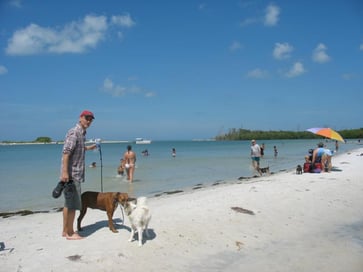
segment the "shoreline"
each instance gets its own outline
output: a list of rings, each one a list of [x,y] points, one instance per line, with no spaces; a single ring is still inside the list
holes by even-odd
[[[123,221],[122,214],[118,208],[113,216],[118,233],[113,233],[108,229],[106,212],[90,209],[83,220],[84,231],[79,233],[86,238],[78,241],[69,241],[61,237],[62,217],[60,212],[40,213],[24,216],[13,216],[5,219],[0,218],[1,238],[0,262],[4,271],[110,271],[122,271],[130,268],[134,271],[277,271],[317,271],[324,272],[339,271],[360,272],[363,265],[363,216],[361,210],[363,203],[363,183],[361,182],[362,148],[334,156],[333,165],[337,168],[330,173],[296,175],[294,170],[232,183],[228,180],[220,184],[158,197],[150,197],[148,202],[152,215],[150,226],[151,238],[145,239],[143,247],[138,247],[137,242],[127,242],[131,230],[128,218]]]
[[[295,167],[290,169],[281,169],[275,172],[271,172],[270,175],[266,175],[260,176],[256,175],[250,176],[242,176],[238,178],[234,179],[222,180],[217,180],[213,182],[205,184],[201,183],[196,184],[191,186],[182,187],[169,191],[159,191],[161,192],[151,194],[147,196],[150,199],[161,197],[174,195],[178,194],[189,193],[201,189],[207,189],[207,188],[221,185],[244,184],[253,183],[259,181],[257,179],[274,175],[278,175],[284,173],[295,171]],[[5,211],[0,212],[0,218],[7,218],[18,215],[22,216],[26,216],[34,214],[41,213],[62,212],[63,206],[54,207],[47,209],[39,209],[35,210],[29,209],[21,209],[17,210]],[[356,148],[347,151],[343,153],[339,153],[334,156],[333,159],[337,158],[340,156],[362,149],[361,155],[362,154],[363,148]],[[314,173],[303,173],[308,175]],[[60,198],[64,198],[61,195]],[[333,171],[334,173],[334,166]]]
[[[253,180],[261,177],[256,175],[255,176],[245,177],[241,177],[235,180],[220,180],[210,184],[204,184],[200,183],[190,187],[184,187],[180,189],[177,189],[169,191],[165,191],[158,193],[153,194],[152,196],[148,196],[148,199],[158,198],[160,197],[169,196],[177,194],[189,193],[196,190],[202,189],[206,189],[210,187],[222,185],[239,184],[243,183],[240,181],[249,181],[253,182]],[[59,207],[55,207],[48,210],[36,210],[22,209],[14,211],[8,211],[0,212],[0,218],[8,218],[14,216],[26,216],[41,213],[62,212],[63,206]],[[278,173],[286,172],[290,170],[282,170]],[[272,172],[271,175],[275,174],[277,173]]]
[[[118,151],[119,144],[105,144],[102,151],[104,158],[103,170],[99,167],[86,169],[86,180],[82,187],[83,191],[101,191],[102,180],[104,192],[127,192],[135,196],[145,196],[150,197],[178,190],[184,190],[197,185],[208,186],[226,180],[236,181],[239,177],[250,177],[254,176],[249,157],[249,143],[242,145],[238,142],[218,143],[199,143],[185,142],[181,143],[173,142],[171,143],[155,143],[150,157],[141,157],[138,161],[135,183],[129,185],[125,178],[115,174],[119,159]],[[15,212],[23,210],[40,211],[50,211],[63,205],[63,199],[55,199],[51,198],[51,192],[57,182],[59,169],[59,159],[60,147],[56,145],[43,145],[39,146],[29,146],[4,148],[1,169],[3,180],[1,194],[1,205],[0,212]],[[291,169],[303,162],[303,154],[307,153],[308,148],[317,144],[315,142],[290,140],[285,142],[267,142],[267,146],[276,145],[280,147],[280,155],[277,159],[267,152],[260,167],[270,166],[270,171],[278,173],[282,170]],[[100,154],[96,151],[87,154],[87,165],[94,161],[99,165]],[[358,147],[354,144],[347,144],[342,146],[337,154],[341,154]],[[171,157],[170,146],[175,146],[179,152],[175,160]],[[29,151],[37,158],[28,163],[27,157]],[[18,165],[24,164],[23,171],[18,171]],[[26,187],[30,184],[42,184],[42,187],[34,186]],[[19,188],[29,188],[25,191]],[[222,158],[224,163],[219,163]]]
[[[253,175],[255,176],[242,176],[233,181],[232,179],[226,180],[218,180],[212,183],[205,184],[201,183],[186,187],[178,188],[174,190],[169,191],[165,191],[148,196],[146,197],[149,199],[173,195],[178,194],[189,193],[201,189],[208,189],[206,188],[222,185],[240,184],[245,183],[245,184],[250,183],[257,182],[255,180],[264,176]],[[40,210],[22,209],[11,211],[6,211],[0,212],[0,218],[8,218],[14,216],[26,216],[34,214],[41,213],[62,212],[63,206],[58,207],[54,207],[47,210],[46,209]],[[284,169],[277,172],[271,172],[269,176],[273,175],[293,171],[293,169],[287,170],[289,169]],[[59,197],[63,199],[63,196]]]

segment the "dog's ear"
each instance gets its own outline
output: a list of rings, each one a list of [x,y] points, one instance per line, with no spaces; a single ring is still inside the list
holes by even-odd
[[[121,194],[123,201],[127,201],[129,198],[128,194],[126,193],[121,193]]]
[[[120,198],[119,199],[120,202],[122,206],[125,206],[129,198],[127,193],[119,193]]]

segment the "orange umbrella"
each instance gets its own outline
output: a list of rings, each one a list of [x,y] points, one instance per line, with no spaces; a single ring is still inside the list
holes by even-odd
[[[330,139],[337,140],[343,142],[345,142],[343,138],[339,133],[334,130],[330,128],[310,128],[306,130],[310,132],[311,132],[317,135],[323,136]]]

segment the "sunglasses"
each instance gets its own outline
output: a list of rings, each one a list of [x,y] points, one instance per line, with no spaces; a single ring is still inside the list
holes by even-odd
[[[90,122],[93,121],[94,117],[93,119],[93,116],[84,116],[86,120]]]

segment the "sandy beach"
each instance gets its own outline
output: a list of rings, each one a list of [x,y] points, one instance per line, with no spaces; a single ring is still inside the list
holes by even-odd
[[[363,159],[363,148],[332,157],[333,171],[329,173],[296,175],[294,170],[248,180],[236,181],[232,184],[222,184],[171,195],[166,195],[149,199],[149,206],[152,212],[152,218],[150,223],[151,237],[145,240],[143,246],[139,248],[136,241],[128,242],[130,231],[128,218],[123,225],[121,209],[116,210],[114,218],[119,233],[113,233],[108,229],[106,213],[98,210],[89,210],[82,222],[84,229],[81,233],[86,238],[78,241],[70,241],[61,236],[62,216],[60,212],[41,213],[24,216],[15,216],[0,219],[0,263],[1,271],[187,271],[280,271],[363,272],[363,175],[361,171]]]

